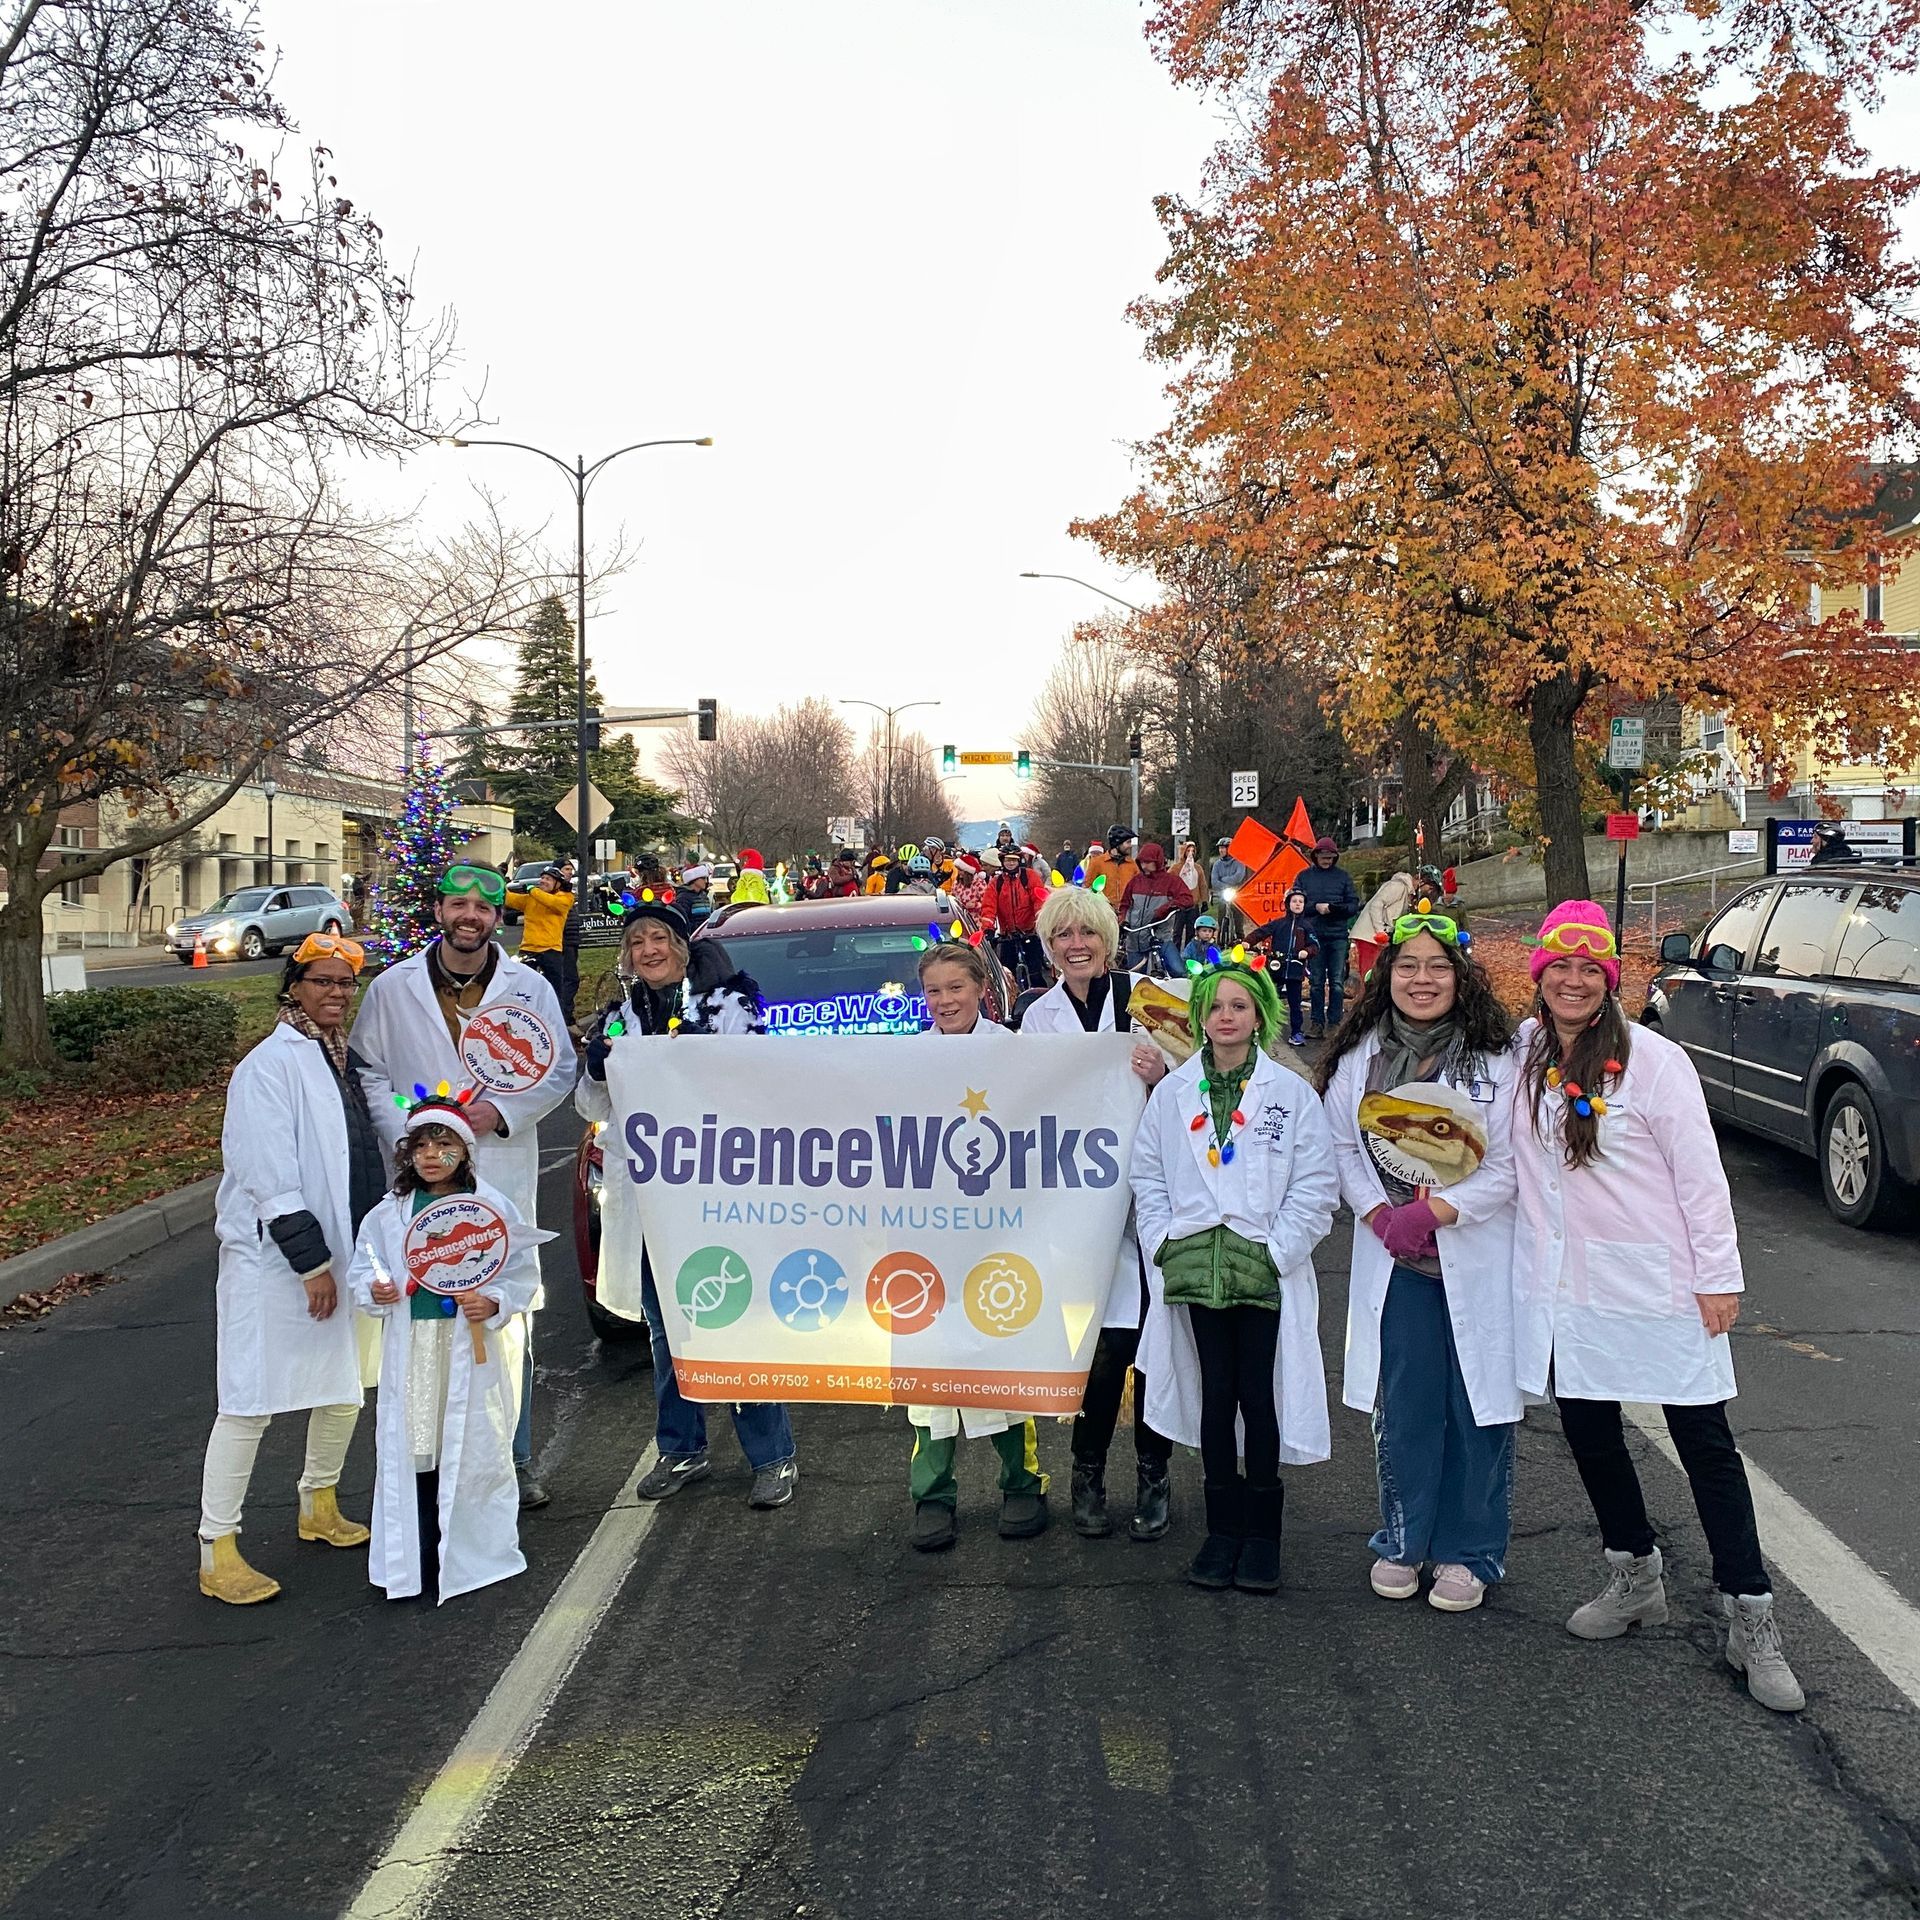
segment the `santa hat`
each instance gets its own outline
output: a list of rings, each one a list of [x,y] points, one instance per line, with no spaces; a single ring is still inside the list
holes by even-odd
[[[1530,977],[1536,984],[1554,959],[1574,955],[1590,958],[1603,969],[1610,991],[1618,991],[1621,971],[1617,945],[1607,910],[1597,902],[1586,900],[1565,901],[1548,912],[1541,925],[1529,962]]]
[[[454,1094],[444,1078],[432,1092],[421,1083],[414,1083],[412,1100],[397,1091],[393,1096],[395,1104],[405,1115],[402,1133],[409,1134],[429,1124],[445,1127],[470,1147],[475,1146],[475,1135],[464,1109],[475,1096],[471,1087]]]
[[[710,879],[712,870],[709,864],[697,863],[683,868],[682,881],[689,884],[698,880]]]
[[[759,871],[764,871],[764,859],[760,852],[751,848],[741,850],[739,857],[739,865],[744,869]]]

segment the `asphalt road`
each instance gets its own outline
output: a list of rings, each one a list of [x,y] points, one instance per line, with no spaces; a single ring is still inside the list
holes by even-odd
[[[1551,1414],[1534,1413],[1521,1439],[1510,1579],[1475,1616],[1377,1602],[1364,1586],[1373,1491],[1365,1421],[1337,1409],[1332,1463],[1290,1473],[1284,1590],[1276,1599],[1194,1593],[1177,1576],[1196,1534],[1197,1462],[1179,1458],[1175,1535],[1160,1545],[995,1538],[989,1450],[964,1450],[961,1545],[929,1561],[906,1548],[905,1420],[882,1410],[799,1409],[802,1492],[782,1513],[749,1513],[744,1463],[720,1434],[713,1479],[661,1509],[620,1597],[430,1909],[436,1917],[726,1919],[1130,1915],[1799,1916],[1920,1914],[1920,1713],[1792,1587],[1779,1602],[1810,1711],[1781,1720],[1752,1705],[1720,1659],[1704,1549],[1679,1476],[1643,1446],[1643,1472],[1671,1565],[1672,1625],[1603,1647],[1572,1640],[1560,1623],[1599,1583],[1598,1541]],[[0,1339],[0,1766],[0,1913],[24,1916],[335,1916],[343,1911],[545,1605],[651,1435],[650,1380],[636,1348],[601,1349],[587,1336],[565,1237],[550,1245],[536,1439],[556,1502],[524,1525],[530,1574],[433,1612],[387,1602],[365,1583],[363,1559],[293,1540],[299,1421],[275,1423],[249,1506],[248,1554],[287,1585],[271,1607],[228,1611],[198,1597],[191,1570],[199,1459],[212,1409],[211,1248],[203,1235],[141,1261],[126,1282]],[[1764,1147],[1728,1145],[1750,1268],[1735,1419],[1756,1461],[1910,1600],[1920,1601],[1915,1515],[1920,1240],[1845,1234],[1821,1210],[1810,1168]],[[1345,1231],[1323,1248],[1322,1336],[1338,1364]],[[371,1432],[352,1452],[342,1504],[367,1511]],[[564,1168],[542,1188],[547,1223],[564,1224]],[[1044,1430],[1043,1464],[1065,1477],[1065,1430]]]

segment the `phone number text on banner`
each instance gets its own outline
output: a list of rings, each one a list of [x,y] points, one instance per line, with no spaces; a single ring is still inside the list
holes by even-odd
[[[1130,1038],[1102,1033],[989,1040],[852,1036],[768,1040],[744,1036],[651,1038],[614,1049],[608,1068],[614,1119],[602,1138],[606,1195],[602,1248],[602,1289],[625,1294],[644,1234],[681,1391],[700,1401],[794,1400],[966,1405],[1040,1414],[1078,1409],[1129,1204],[1128,1163],[1145,1093],[1129,1066]]]

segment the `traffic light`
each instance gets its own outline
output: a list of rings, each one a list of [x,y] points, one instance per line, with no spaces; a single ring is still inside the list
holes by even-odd
[[[585,749],[589,753],[597,753],[601,746],[601,726],[600,715],[587,716],[583,728]]]
[[[713,741],[717,739],[717,700],[713,698],[703,698],[698,701],[697,714],[697,736],[700,741]]]
[[[1016,752],[1015,762],[1017,779],[1026,780],[1032,777],[1031,755],[1027,749],[1021,749]]]
[[[958,769],[958,759],[956,746],[952,744],[944,744],[942,751],[942,773],[955,773]]]
[[[1128,736],[1128,754],[1130,760],[1137,761],[1142,758],[1143,748],[1143,734],[1137,731]]]

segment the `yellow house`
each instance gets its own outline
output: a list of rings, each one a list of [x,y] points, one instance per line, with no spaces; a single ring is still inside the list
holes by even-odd
[[[1920,812],[1920,762],[1888,768],[1871,761],[1837,761],[1803,748],[1792,765],[1789,790],[1781,796],[1762,784],[1749,784],[1741,772],[1740,742],[1719,714],[1690,710],[1685,721],[1686,745],[1718,753],[1722,785],[1674,818],[1674,824],[1713,828],[1776,816],[1808,818],[1837,808],[1841,817],[1875,821]],[[1920,653],[1920,466],[1901,462],[1876,469],[1876,497],[1864,515],[1879,525],[1862,578],[1850,583],[1816,582],[1809,587],[1807,614],[1813,625],[1848,610],[1883,630],[1887,642]]]

